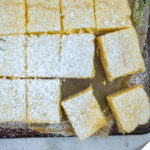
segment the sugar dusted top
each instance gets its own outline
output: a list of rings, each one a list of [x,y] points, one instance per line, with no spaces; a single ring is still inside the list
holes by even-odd
[[[25,122],[26,120],[26,92],[25,85],[26,81],[24,80],[18,79],[16,80],[0,79],[0,114],[0,122]]]
[[[60,88],[61,84],[60,80],[52,79],[54,80],[48,80],[36,79],[34,80],[28,80],[28,108],[27,122],[30,123],[60,123],[61,119],[60,97],[61,93]]]
[[[94,11],[94,7],[93,0],[75,0],[77,1],[71,0],[63,0],[61,1],[62,5],[62,9],[63,23],[63,27],[65,31],[67,30],[74,29],[78,29],[87,28],[85,29],[91,28],[95,28]]]
[[[128,0],[95,0],[95,6],[96,22],[98,30],[114,30],[123,28],[131,26],[131,22],[129,18],[131,15],[131,10],[128,3]]]
[[[25,1],[23,0],[1,0],[0,3],[0,34],[12,34],[21,33],[25,33]]]
[[[23,77],[25,76],[25,56],[24,52],[25,48],[24,49],[25,41],[25,36],[23,35],[12,35],[10,36],[0,36],[0,69],[0,76]]]
[[[58,70],[59,53],[60,43],[60,35],[58,34],[54,35],[50,35],[44,34],[45,35],[40,35],[39,37],[35,35],[30,35],[32,36],[28,37],[27,56],[27,64],[28,66],[27,71],[27,75],[29,76],[48,77],[53,77],[57,76]]]
[[[138,125],[142,125],[147,123],[150,117],[150,109],[149,100],[146,94],[146,93],[141,85],[136,85],[138,86],[135,86],[112,95],[108,96],[108,99],[111,103],[114,108],[114,111],[116,111],[118,118],[117,120],[119,121],[122,127],[126,132],[130,132],[134,130]]]
[[[61,29],[60,12],[59,0],[27,0],[27,13],[28,19],[27,28],[28,32],[32,33],[35,32],[60,32]]]
[[[139,42],[137,37],[136,32],[133,28],[128,28],[130,29],[126,29],[118,31],[111,33],[105,34],[107,35],[102,36],[98,39],[102,48],[100,49],[102,56],[101,55],[103,62],[106,72],[106,73],[110,80],[112,80],[115,78],[123,76],[129,74],[131,74],[143,71],[145,70],[144,61],[141,54],[139,46]]]
[[[63,35],[61,43],[62,49],[61,53],[60,54],[60,77],[69,77],[85,78],[92,77],[94,74],[94,54],[95,50],[94,41],[94,35],[92,34],[73,34],[69,35]]]
[[[93,91],[91,87],[87,89],[71,97],[70,97],[62,102],[62,106],[63,106],[68,117],[75,130],[75,131],[81,140],[91,135],[95,132],[100,128],[106,125],[106,121],[95,98],[93,94]]]

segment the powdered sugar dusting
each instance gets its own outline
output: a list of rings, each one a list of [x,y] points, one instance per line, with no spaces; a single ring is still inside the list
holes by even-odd
[[[145,87],[146,87],[147,92],[149,92],[147,88],[148,80],[149,80],[149,76],[150,68],[149,69],[150,61],[149,54],[147,54],[148,52],[144,50],[142,52],[144,56],[144,60],[146,65],[146,71],[144,72],[142,72],[138,74],[132,75],[129,82],[129,85],[143,84],[144,86]],[[148,50],[148,47],[147,48]]]
[[[27,44],[28,42],[27,51],[27,63],[28,67],[27,70],[27,74],[28,76],[47,77],[53,77],[57,76],[59,64],[58,63],[59,59],[60,41],[60,34],[52,35],[43,34],[38,37],[35,35],[31,35],[28,39]]]
[[[0,34],[4,34],[19,33],[25,33],[25,7],[24,0],[1,0],[0,3],[0,12],[1,10],[0,17]]]
[[[73,34],[69,35],[63,35],[61,43],[62,43],[62,50],[60,54],[60,68],[59,77],[64,77],[73,78],[77,77],[78,78],[89,78],[93,76],[94,68],[94,54],[95,50],[94,41],[94,35],[92,34]]]
[[[23,35],[13,35],[11,36],[0,36],[1,39],[6,40],[4,41],[0,40],[0,46],[3,50],[4,51],[0,50],[0,76],[7,76],[20,77],[24,77],[25,75],[25,56],[24,52],[25,36]]]
[[[40,35],[39,37],[31,35],[32,36],[28,38],[27,44],[28,42],[27,51],[27,76],[36,77],[46,77],[77,78],[89,78],[93,76],[94,74],[94,54],[95,50],[94,41],[94,35],[92,34],[81,34],[63,35],[61,40],[60,37],[60,35],[51,35],[43,34],[45,35]],[[61,45],[60,46],[60,41],[61,41]]]
[[[24,15],[21,19],[20,15],[24,13],[24,7],[21,3],[24,3],[24,0],[6,0],[1,0],[2,4],[3,2],[7,4],[6,7],[3,7],[3,5],[0,4],[0,8],[4,9],[0,12],[2,12],[0,16],[2,15],[4,19],[4,22],[3,21],[1,16],[0,18],[1,18],[0,22],[4,23],[7,21],[7,20],[11,21],[12,24],[8,26],[1,24],[2,26],[0,30],[2,31],[2,34],[5,34],[5,32],[14,33],[23,33],[25,32],[25,28],[24,27],[20,28],[21,27],[20,22],[19,20],[22,19],[22,20],[22,24],[24,22]],[[75,134],[69,122],[70,121],[63,121],[59,124],[48,124],[46,128],[45,124],[38,124],[38,129],[40,126],[42,130],[44,129],[48,129],[45,133],[59,133],[66,136],[69,135],[75,135]],[[41,13],[41,10],[45,16],[45,9],[46,11],[47,7],[57,5],[56,0],[46,1],[48,0],[40,0],[36,1],[32,0],[28,0],[28,2],[31,2],[31,5],[37,5],[37,3],[41,3],[43,1],[45,5],[41,7],[46,7],[46,10],[45,8],[39,9],[33,9],[33,11],[31,11],[31,14],[35,14],[36,15],[32,17],[35,18],[37,17],[35,16],[39,16],[38,13]],[[2,126],[5,128],[10,127],[10,128],[14,128],[17,130],[18,128],[22,128],[22,126],[25,130],[27,126],[25,126],[25,124],[16,122],[14,123],[4,123],[0,125],[1,126]],[[145,78],[145,74],[141,73],[139,75],[135,75],[130,79],[132,80],[131,83],[135,83],[134,84],[143,82],[146,79],[142,77],[144,76]],[[120,24],[115,20],[118,18],[118,15],[114,15],[112,22],[110,20],[110,24],[107,25],[114,25],[114,23]],[[37,31],[41,31],[43,28],[46,22],[46,20],[42,22],[41,21],[39,22],[43,25],[38,27]],[[16,16],[20,19],[16,22],[17,24],[14,23],[13,20]],[[107,125],[105,128],[108,130],[107,131],[104,129],[105,133],[109,133],[109,129],[111,128],[107,129],[107,127]],[[12,15],[14,8],[15,5],[16,14]],[[102,132],[98,133],[98,136],[104,133],[103,130],[101,130]],[[16,133],[14,134],[9,135],[13,137],[16,135],[20,133]],[[70,16],[73,17],[75,16],[74,13],[70,13]],[[34,124],[32,129],[37,129],[35,125]],[[44,30],[51,30],[48,28],[44,28]],[[79,4],[80,6],[80,2],[75,1]],[[100,11],[100,16],[102,16],[102,14]],[[125,21],[124,21],[126,26],[127,22]],[[42,18],[41,16],[42,20],[44,20],[43,16]],[[15,29],[11,28],[14,27],[15,27]],[[17,5],[20,3],[21,5]],[[54,5],[51,3],[55,3]],[[81,17],[76,16],[79,18]],[[32,27],[33,30],[32,31],[35,29],[33,28]],[[10,1],[12,2],[10,3],[9,1]],[[39,15],[42,16],[42,14]],[[58,16],[57,20],[59,18]],[[24,24],[21,25],[25,26],[24,25]],[[6,79],[6,77],[3,78]],[[8,11],[9,8],[9,13]],[[124,13],[119,13],[122,14]],[[49,14],[48,17],[50,16]],[[8,130],[9,133],[9,128]],[[82,0],[78,0],[80,1]],[[11,16],[10,14],[11,12]]]
[[[61,84],[60,80],[55,80],[57,79],[51,80],[44,80],[39,79],[35,80],[28,80],[27,84],[28,86],[28,103],[27,122],[30,123],[60,123],[61,119],[60,96],[61,93],[60,88]]]
[[[57,137],[57,135],[70,136],[74,136],[75,134],[75,133],[69,121],[67,120],[63,121],[60,122],[62,123],[57,124],[28,124],[27,126],[28,128],[39,132],[44,134],[51,133],[55,133],[56,135]]]
[[[104,53],[104,58],[108,65],[104,66],[107,71],[110,75],[112,79],[123,76],[129,74],[133,74],[144,70],[145,69],[144,62],[143,58],[142,58],[139,46],[138,41],[135,30],[132,28],[128,28],[130,29],[126,29],[118,31],[111,33],[105,35],[100,37],[103,49],[100,50],[104,52],[100,52],[103,53]],[[132,42],[130,39],[132,36]]]
[[[131,24],[130,19],[129,19],[131,15],[131,11],[127,0],[95,0],[95,6],[96,22],[98,31],[105,30],[113,30],[124,28],[131,26]]]
[[[62,102],[62,105],[65,110],[66,114],[67,114],[70,121],[75,130],[76,133],[79,137],[82,140],[86,138],[94,133],[100,128],[104,127],[106,124],[105,118],[104,117],[96,100],[93,94],[93,91],[91,87],[90,88],[74,96],[67,99]]]
[[[113,107],[114,107],[114,111],[116,112],[118,117],[116,118],[120,123],[122,127],[125,132],[132,132],[138,125],[142,125],[147,123],[150,117],[149,114],[150,114],[150,110],[149,107],[150,107],[148,98],[145,91],[144,90],[141,86],[136,86],[131,88],[127,91],[125,91],[122,93],[121,94],[119,93],[116,95],[111,95],[109,98],[111,99]]]
[[[131,76],[130,81],[129,85],[130,84],[131,85],[142,84],[146,86],[147,82],[146,84],[147,80],[146,81],[147,77],[147,73],[146,72],[142,72],[138,74],[136,74]]]
[[[25,84],[25,80],[18,79],[16,80],[0,79],[0,96],[1,94],[0,101],[0,122],[25,122],[26,118],[26,99],[25,94],[26,96]]]
[[[28,12],[28,24],[27,26],[28,32],[54,32],[59,31],[59,33],[61,29],[60,20],[59,0],[37,0],[27,0]]]
[[[69,30],[70,28],[74,29],[91,28],[95,28],[94,13],[94,7],[93,0],[76,0],[78,1],[70,0],[62,0],[62,16],[64,17],[63,20],[63,26],[64,30]]]

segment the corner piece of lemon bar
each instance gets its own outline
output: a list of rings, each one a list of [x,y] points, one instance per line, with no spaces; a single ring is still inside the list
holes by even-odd
[[[0,34],[9,34],[24,33],[26,32],[25,21],[26,23],[25,16],[25,0],[0,0]]]
[[[13,122],[25,122],[26,120],[26,87],[25,89],[26,82],[25,80],[19,79],[10,80],[6,79],[0,79],[0,114],[0,123]]]
[[[60,106],[61,90],[61,81],[57,79],[43,79],[45,80],[39,79],[31,79],[27,81],[27,90],[28,88],[27,99],[28,103],[27,110],[27,123],[60,123],[61,119],[61,110]]]
[[[97,101],[93,94],[93,90],[92,87],[90,87],[70,97],[63,101],[62,102],[61,104],[63,107],[67,116],[80,140],[82,140],[90,136],[100,129],[100,128],[104,127],[107,123],[106,119],[103,114]]]
[[[128,3],[128,0],[95,0],[95,12],[96,18],[97,30],[100,31],[112,31],[129,27],[131,26],[130,15],[131,17],[131,10]]]
[[[107,98],[109,105],[111,108],[115,118],[120,132],[125,133],[129,133],[135,130],[138,125],[143,125],[147,123],[150,117],[150,110],[149,99],[143,87],[143,85],[137,85],[120,91],[108,96]]]
[[[117,31],[101,36],[97,38],[100,51],[101,60],[104,67],[107,78],[111,81],[115,79],[120,77],[125,76],[132,74],[134,74],[145,71],[145,67],[143,58],[142,57],[139,45],[137,34],[134,28],[127,28],[129,29],[125,29],[118,31]]]
[[[79,30],[79,31],[83,29],[84,30],[91,32],[93,32],[96,27],[95,28],[94,11],[94,5],[93,0],[61,0],[62,15],[63,21],[62,19],[63,27],[64,32],[71,33],[73,33]]]
[[[27,0],[27,16],[28,20],[27,29],[29,33],[38,32],[60,32],[61,30],[60,12],[59,4],[59,0]]]

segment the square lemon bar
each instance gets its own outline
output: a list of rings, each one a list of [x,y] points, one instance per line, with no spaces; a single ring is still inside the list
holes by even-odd
[[[80,140],[82,140],[90,136],[103,127],[107,124],[106,119],[103,114],[97,101],[93,94],[93,90],[92,87],[90,87],[85,90],[78,93],[70,97],[63,101],[62,102],[61,104],[63,107],[67,116]]]
[[[94,55],[95,51],[94,40],[95,38],[93,34],[72,34],[70,35],[63,35],[61,41],[61,45],[60,62],[59,77],[68,78],[93,78],[95,74],[94,63]]]
[[[18,79],[16,80],[0,79],[0,114],[0,123],[11,122],[25,122],[26,120],[26,90],[25,86],[26,82],[25,80]]]
[[[143,85],[137,85],[124,90],[123,90],[108,96],[108,98],[107,96],[108,102],[112,110],[117,123],[119,128],[119,131],[123,133],[129,133],[136,129],[137,126],[138,128],[138,125],[142,125],[147,123],[150,117],[150,110],[149,99],[145,91],[144,90]]]
[[[60,102],[61,92],[60,88],[61,84],[60,80],[54,79],[45,80],[39,79],[34,79],[32,80],[28,80],[27,82],[28,94],[27,99],[28,99],[27,118],[27,123],[60,123],[61,119],[61,113]]]
[[[98,37],[98,44],[100,48],[101,61],[102,61],[107,77],[110,81],[111,81],[116,78],[123,76],[129,75],[130,74],[134,74],[139,72],[143,72],[145,69],[144,61],[141,54],[139,46],[139,43],[136,32],[134,29],[135,28],[127,28],[129,29],[125,29],[118,31],[114,32]]]
[[[60,0],[27,0],[27,14],[28,22],[27,29],[29,33],[34,32],[60,32],[61,28],[60,14],[59,1]]]
[[[25,0],[0,0],[0,34],[4,34],[21,33],[25,33],[26,29],[25,28],[25,21],[26,23],[25,16]]]
[[[126,28],[130,26],[131,26],[131,22],[129,18],[130,18],[131,14],[131,10],[128,3],[128,0],[95,0],[95,12],[96,18],[97,30],[100,31],[113,31],[119,29]]]
[[[83,29],[87,31],[92,32],[96,27],[95,28],[94,11],[94,5],[93,0],[61,0],[62,15],[63,21],[62,19],[63,27],[64,32],[66,32],[70,33],[75,32],[81,29]]]
[[[18,77],[24,77],[25,75],[25,46],[24,48],[25,42],[25,36],[23,35],[10,35],[8,36],[0,36],[0,76]]]
[[[58,68],[59,55],[60,45],[60,35],[58,34],[49,35],[47,34],[41,34],[40,36],[32,35],[27,37],[28,42],[27,51],[27,76],[34,77],[55,77],[57,76]]]

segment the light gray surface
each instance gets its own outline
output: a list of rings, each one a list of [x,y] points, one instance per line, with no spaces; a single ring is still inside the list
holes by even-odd
[[[150,142],[150,134],[145,134],[147,135],[133,136],[111,136],[105,139],[103,138],[96,137],[92,137],[87,139],[82,142],[79,141],[78,138],[71,138],[73,137],[67,138],[40,138],[20,139],[0,139],[0,150],[140,150],[149,140]]]

